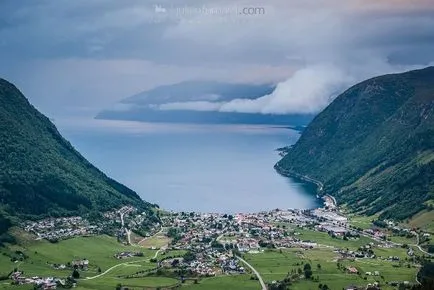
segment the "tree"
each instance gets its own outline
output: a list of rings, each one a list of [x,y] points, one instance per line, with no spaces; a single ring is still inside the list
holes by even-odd
[[[195,254],[190,251],[186,252],[188,253],[185,253],[183,257],[184,261],[185,262],[187,263],[192,261],[196,258]]]
[[[306,279],[310,279],[312,276],[313,272],[309,269],[308,269],[304,271],[304,275]]]
[[[321,264],[318,263],[317,266],[318,270],[321,270]]]
[[[171,264],[173,268],[174,267],[177,267],[179,264],[179,260],[178,259],[174,259]]]
[[[75,279],[79,279],[80,278],[80,274],[78,270],[77,269],[73,269],[75,270],[72,272],[72,277]]]
[[[303,270],[306,271],[307,270],[311,270],[311,265],[308,263],[307,262],[304,266]]]

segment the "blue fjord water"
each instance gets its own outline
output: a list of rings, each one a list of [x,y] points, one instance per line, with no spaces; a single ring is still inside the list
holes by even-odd
[[[140,127],[126,130],[121,127],[111,130],[92,127],[82,129],[61,128],[62,132],[85,157],[110,176],[123,183],[137,192],[145,200],[159,205],[165,209],[179,211],[221,212],[229,213],[244,212],[254,212],[277,208],[311,208],[317,206],[319,202],[314,194],[313,186],[280,176],[272,167],[281,158],[274,149],[295,143],[299,136],[298,132],[289,129],[260,126],[220,126],[160,125],[148,124],[145,129]]]

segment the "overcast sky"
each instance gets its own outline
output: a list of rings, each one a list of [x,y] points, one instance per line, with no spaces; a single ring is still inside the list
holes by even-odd
[[[92,117],[99,111],[128,96],[159,85],[199,79],[236,82],[261,83],[274,82],[279,84],[275,93],[253,102],[237,101],[219,106],[220,110],[271,113],[306,112],[318,111],[328,103],[332,95],[362,79],[384,73],[425,66],[434,61],[434,0],[306,0],[224,1],[174,0],[170,1],[124,0],[72,0],[28,1],[0,0],[0,76],[15,83],[38,109],[54,119],[79,116]],[[243,15],[244,8],[256,8],[256,15]]]

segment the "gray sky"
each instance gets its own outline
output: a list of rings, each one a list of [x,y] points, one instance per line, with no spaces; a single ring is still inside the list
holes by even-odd
[[[247,103],[238,101],[220,105],[219,110],[272,113],[309,112],[321,110],[336,93],[362,79],[384,73],[395,72],[428,65],[434,61],[434,2],[430,0],[325,0],[212,1],[186,0],[158,1],[136,0],[73,0],[29,1],[1,0],[0,5],[0,76],[14,82],[37,108],[53,118],[90,117],[121,99],[155,86],[189,80],[203,79],[221,81],[259,83],[273,82],[280,83],[274,93],[259,100]],[[257,15],[243,15],[244,8],[256,8]]]

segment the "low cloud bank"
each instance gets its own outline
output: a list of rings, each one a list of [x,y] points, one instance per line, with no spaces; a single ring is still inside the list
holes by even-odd
[[[369,62],[370,63],[340,66],[333,64],[322,64],[310,65],[295,72],[290,78],[278,84],[272,93],[256,99],[246,99],[240,98],[227,102],[194,101],[190,102],[178,102],[162,104],[157,106],[153,106],[154,109],[163,110],[182,110],[205,111],[235,112],[244,113],[279,114],[308,114],[320,112],[336,97],[345,90],[356,83],[368,78],[383,74],[405,71],[405,70],[417,68],[417,66],[395,66],[391,65],[385,61],[378,60]]]

